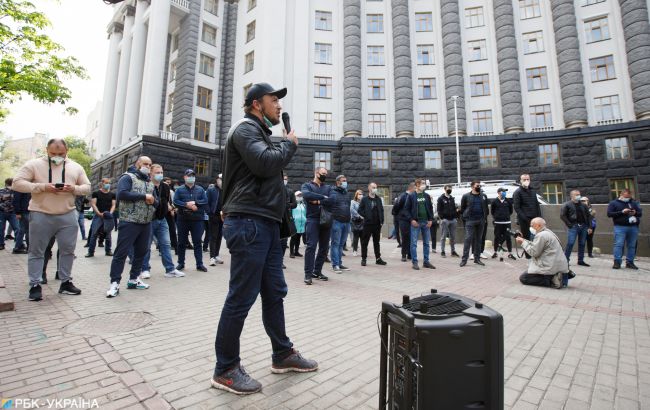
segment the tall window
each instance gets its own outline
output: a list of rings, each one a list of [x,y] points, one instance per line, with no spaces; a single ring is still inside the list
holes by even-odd
[[[328,77],[315,77],[314,84],[314,96],[317,98],[332,98],[332,78]]]
[[[322,167],[328,170],[331,170],[331,152],[320,152],[316,151],[315,153],[314,151],[314,168],[321,167]]]
[[[606,158],[609,160],[630,159],[630,153],[628,145],[628,139],[624,137],[618,138],[609,138],[605,140],[606,148]]]
[[[371,169],[376,170],[388,170],[390,167],[390,155],[388,150],[371,150]]]
[[[202,74],[207,75],[211,77],[214,77],[214,71],[215,59],[204,54],[201,54],[200,57],[199,72]]]
[[[436,85],[435,78],[419,78],[418,81],[418,91],[419,99],[434,99],[436,95]]]
[[[381,100],[385,99],[385,79],[368,79],[368,98],[372,100]]]
[[[635,197],[635,188],[634,179],[630,178],[623,178],[619,179],[609,179],[610,195],[610,199],[613,200],[619,198],[623,189],[628,189],[631,191],[632,197]]]
[[[254,69],[254,51],[252,51],[245,55],[245,68],[244,73],[248,73]]]
[[[368,134],[375,136],[386,136],[386,114],[368,114]]]
[[[534,105],[530,106],[530,119],[532,129],[539,128],[547,128],[553,126],[552,121],[551,107],[550,104],[545,104],[541,105]]]
[[[178,50],[179,44],[179,34],[177,33],[172,36],[172,44],[171,51],[174,52]]]
[[[556,166],[560,164],[560,159],[559,148],[558,144],[542,144],[538,146],[538,154],[539,165],[543,167],[550,166]]]
[[[437,113],[420,113],[420,134],[423,136],[431,136],[438,135],[438,117]]]
[[[469,55],[469,61],[475,61],[486,60],[487,58],[486,40],[482,39],[483,40],[468,41]]]
[[[593,82],[607,80],[616,78],[614,64],[612,54],[607,56],[599,57],[590,59],[591,78]]]
[[[251,41],[255,38],[256,30],[256,21],[251,21],[247,26],[246,33],[246,42],[250,42]]]
[[[609,39],[610,35],[608,20],[607,16],[606,16],[595,19],[586,21],[585,22],[586,42],[589,43]]]
[[[564,193],[563,184],[560,182],[543,182],[542,185],[542,189],[541,194],[546,201],[551,204],[562,204],[564,201]]]
[[[465,9],[465,19],[466,27],[469,28],[475,27],[484,26],[484,16],[483,7],[476,7],[470,8]]]
[[[168,97],[167,109],[167,113],[172,113],[174,108],[174,93],[170,93]]]
[[[384,24],[383,14],[367,14],[367,33],[383,33],[384,31],[383,22]]]
[[[332,113],[318,112],[314,112],[314,129],[316,133],[323,134],[332,134]]]
[[[541,9],[539,0],[519,0],[520,16],[522,20],[531,18],[540,17],[541,15]]]
[[[493,131],[492,116],[492,110],[485,110],[481,111],[472,111],[473,128],[475,133],[491,132]]]
[[[248,93],[248,92],[252,86],[252,83],[249,83],[243,87],[243,100],[245,100]]]
[[[496,147],[486,147],[484,148],[479,148],[479,160],[480,168],[498,168],[498,153]]]
[[[248,11],[249,11],[255,8],[257,4],[257,0],[248,0]]]
[[[315,18],[315,26],[316,30],[332,31],[332,12],[326,11],[316,11]]]
[[[169,82],[171,82],[175,80],[176,79],[177,69],[177,65],[176,61],[172,61],[170,64],[169,72],[168,76],[169,78]]]
[[[434,64],[433,45],[430,44],[426,45],[417,45],[417,57],[418,65],[430,65]]]
[[[536,32],[523,33],[523,50],[524,54],[529,54],[536,53],[544,51],[543,36],[543,31],[534,31]]]
[[[198,119],[195,119],[194,139],[197,140],[206,142],[209,140],[210,130],[210,122]]]
[[[384,46],[367,46],[367,62],[368,66],[381,66],[385,65],[384,52]]]
[[[217,29],[211,26],[204,23],[203,22],[202,35],[202,41],[213,46],[216,45],[217,37]]]
[[[471,88],[471,96],[485,96],[490,95],[489,82],[489,78],[488,74],[482,74],[478,75],[474,75],[470,76]]]
[[[197,106],[208,109],[211,109],[212,95],[212,90],[199,86],[198,85],[197,94]]]
[[[208,171],[209,159],[205,158],[196,158],[194,163],[194,167],[193,169],[198,176],[206,176],[208,175]]]
[[[424,12],[420,13],[415,13],[416,20],[415,23],[415,30],[418,32],[428,32],[433,31],[433,21],[431,12]]]
[[[621,113],[618,94],[612,96],[608,96],[596,98],[594,100],[595,113],[596,121],[600,121],[617,120],[622,118]]]
[[[425,161],[424,168],[427,169],[442,169],[442,155],[440,150],[425,150],[424,153],[424,163]]]
[[[547,71],[546,67],[537,67],[535,68],[530,68],[526,70],[528,87],[528,91],[539,90],[544,89],[548,89],[548,82]]]
[[[218,15],[218,0],[204,0],[204,10],[205,10],[214,15]]]
[[[323,43],[315,43],[315,63],[320,64],[332,64],[332,45]]]

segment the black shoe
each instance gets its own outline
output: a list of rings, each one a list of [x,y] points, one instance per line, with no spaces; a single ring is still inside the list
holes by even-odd
[[[239,364],[233,368],[217,376],[216,375],[212,377],[211,382],[212,387],[223,390],[240,395],[252,394],[261,391],[262,387],[262,384],[248,375],[244,369]]]
[[[508,256],[509,259],[515,260],[517,259],[514,255],[510,254]]]
[[[204,272],[208,272],[208,269],[203,265],[199,266],[197,266],[196,270]]]
[[[82,247],[87,248],[89,247],[89,243],[87,243]]]
[[[365,259],[362,259],[361,262],[361,266],[366,266],[367,264]]]
[[[445,256],[446,258],[446,254],[443,250],[440,254],[440,256],[444,258]]]
[[[273,362],[270,372],[278,374],[290,372],[297,372],[302,373],[316,371],[318,368],[318,363],[313,360],[307,359],[301,356],[299,352],[294,349],[292,349],[289,355],[281,361]]]
[[[64,294],[77,295],[81,294],[81,290],[75,287],[72,282],[69,280],[61,283],[59,291],[60,294]]]
[[[571,270],[569,270],[568,274],[567,272],[568,279],[572,279],[576,277],[576,274]]]
[[[192,244],[188,244],[186,247],[186,249],[194,249]]]
[[[99,242],[97,246],[100,247],[104,247],[104,243],[103,242]]]
[[[351,270],[347,267],[343,265],[340,265],[339,268],[340,270],[344,271],[348,271]]]
[[[295,255],[292,253],[290,253],[289,257],[293,259],[294,257],[295,259]]]
[[[626,262],[626,268],[636,270],[640,269],[632,262]]]
[[[331,261],[329,257],[326,257],[325,262],[327,263],[331,263]]]
[[[466,266],[467,262],[467,260],[461,260],[460,265],[460,267],[462,267]]]
[[[282,269],[287,269],[286,265],[282,264]]]
[[[402,256],[401,260],[402,262],[406,262],[407,260],[408,259],[404,256]]]
[[[113,256],[113,253],[110,251],[109,251],[105,253],[105,256]]]
[[[578,265],[588,267],[589,267],[591,266],[583,261],[579,261],[578,264]]]
[[[342,251],[341,256],[345,256],[347,255],[343,252]]]
[[[454,257],[460,257],[460,256],[457,252],[453,251],[452,251],[451,255]]]
[[[380,258],[377,258],[376,263],[377,265],[381,265],[384,266],[388,264]]]
[[[594,258],[593,254],[588,254],[589,259],[590,258]]]
[[[40,285],[34,285],[30,287],[28,299],[31,301],[38,301],[42,300],[42,289]]]
[[[5,236],[5,240],[14,240],[14,237],[13,236],[9,234],[10,235],[7,235]]]
[[[492,259],[496,259],[498,256],[496,252],[494,254],[493,252]]]
[[[297,257],[303,257],[303,255],[298,252],[297,251],[294,255]]]
[[[87,258],[89,258],[94,257],[94,253],[92,253],[88,252],[85,256]]]
[[[425,268],[432,269],[436,269],[435,266],[434,266],[429,262],[424,262],[423,267]]]
[[[203,252],[209,252],[209,249],[207,248],[203,248]]]
[[[59,273],[57,270],[55,273],[55,280],[60,280]]]
[[[312,279],[310,278],[306,279],[304,279],[304,283],[307,285],[312,285]]]
[[[621,267],[621,263],[619,262],[614,262],[613,267],[611,268],[616,269],[620,269]]]
[[[415,270],[420,270],[420,269],[417,263],[412,263],[412,269]]]
[[[342,250],[347,252],[348,250],[349,249],[345,246],[342,248],[344,249]]]
[[[402,247],[400,243],[399,245],[398,243],[397,248],[401,248]]]
[[[328,277],[324,275],[321,273],[315,274],[317,273],[311,275],[318,280],[324,281],[328,281]]]
[[[12,252],[12,254],[27,254],[28,252],[26,248],[20,248],[18,249],[14,249]]]
[[[40,283],[43,284],[47,284],[48,282],[45,271],[42,275],[42,277]]]
[[[479,257],[479,259],[474,261],[474,263],[481,266],[485,266],[485,265],[480,259]]]
[[[5,245],[0,245],[0,250],[5,250]]]

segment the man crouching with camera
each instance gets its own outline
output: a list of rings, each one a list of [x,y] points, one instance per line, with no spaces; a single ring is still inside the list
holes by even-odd
[[[527,271],[520,276],[521,283],[525,285],[551,287],[559,289],[563,286],[563,274],[569,274],[568,263],[560,242],[556,235],[546,227],[546,221],[539,217],[532,219],[530,226],[530,233],[535,236],[532,241],[526,240],[519,234],[516,238],[517,243],[531,256]]]

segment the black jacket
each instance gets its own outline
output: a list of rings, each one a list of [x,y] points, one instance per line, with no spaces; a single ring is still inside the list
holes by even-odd
[[[473,195],[471,191],[462,196],[461,201],[461,211],[462,219],[466,221],[469,220],[471,200]],[[484,216],[483,215],[483,220],[486,221],[489,214],[489,209],[488,204],[487,197],[484,193],[480,193],[482,207]]]
[[[453,196],[448,197],[443,193],[437,200],[437,211],[439,218],[448,220],[452,220],[457,218],[457,214],[455,200]]]
[[[417,192],[413,192],[407,196],[406,204],[405,209],[408,214],[409,221],[414,221],[419,222],[418,215],[418,209]],[[424,194],[425,202],[425,207],[427,215],[427,221],[433,221],[433,212],[432,201],[430,195],[425,192]]]
[[[21,193],[14,190],[13,198],[13,202],[14,212],[18,215],[25,214],[29,212],[28,207],[29,207],[29,203],[31,199],[31,193]]]
[[[506,199],[502,202],[499,198],[495,198],[491,204],[491,213],[495,222],[510,222],[513,211],[513,207],[512,202],[508,199]]]
[[[371,198],[368,194],[362,198],[359,208],[358,212],[364,219],[364,225],[384,225],[384,213],[383,204],[379,196],[375,196],[375,198]],[[373,216],[373,212],[378,212],[378,222]],[[374,211],[374,208],[377,208],[377,211]]]
[[[392,215],[396,216],[398,220],[403,221],[410,221],[409,217],[409,213],[406,208],[406,201],[409,194],[408,192],[403,192],[397,199],[396,203],[391,211]]]
[[[350,222],[351,218],[351,213],[350,209],[351,202],[347,190],[341,187],[334,187],[331,191],[331,198],[335,201],[331,209],[333,219],[334,219],[340,222],[346,223]]]
[[[565,224],[569,228],[573,227],[574,225],[578,223],[577,220],[578,212],[581,212],[583,217],[584,223],[588,229],[591,229],[591,222],[593,217],[586,206],[581,204],[577,204],[572,201],[567,201],[562,206],[560,214],[560,218]]]
[[[514,210],[517,214],[519,222],[520,221],[528,222],[536,217],[541,217],[541,208],[537,199],[536,192],[531,188],[520,187],[513,193],[513,204]]]
[[[158,220],[165,218],[169,210],[169,206],[171,199],[171,188],[166,184],[161,182],[158,186],[154,188],[155,191],[158,195],[159,199],[159,204],[153,217]]]
[[[281,222],[286,208],[286,197],[284,187],[282,171],[288,164],[298,148],[292,141],[284,140],[278,146],[274,145],[270,138],[272,131],[256,117],[252,115],[246,115],[246,121],[234,125],[234,129],[225,144],[224,151],[223,180],[223,210],[225,214],[234,213],[255,215]]]
[[[297,202],[294,191],[292,191],[289,187],[285,186],[286,196],[286,205],[288,209],[295,209],[297,206]]]

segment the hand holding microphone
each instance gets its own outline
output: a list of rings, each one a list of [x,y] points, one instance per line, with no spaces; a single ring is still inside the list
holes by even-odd
[[[290,122],[290,118],[288,113],[283,111],[282,116],[282,120],[284,127],[284,135],[288,140],[292,142],[297,146],[298,144],[298,139],[295,135],[295,131],[291,129]]]

